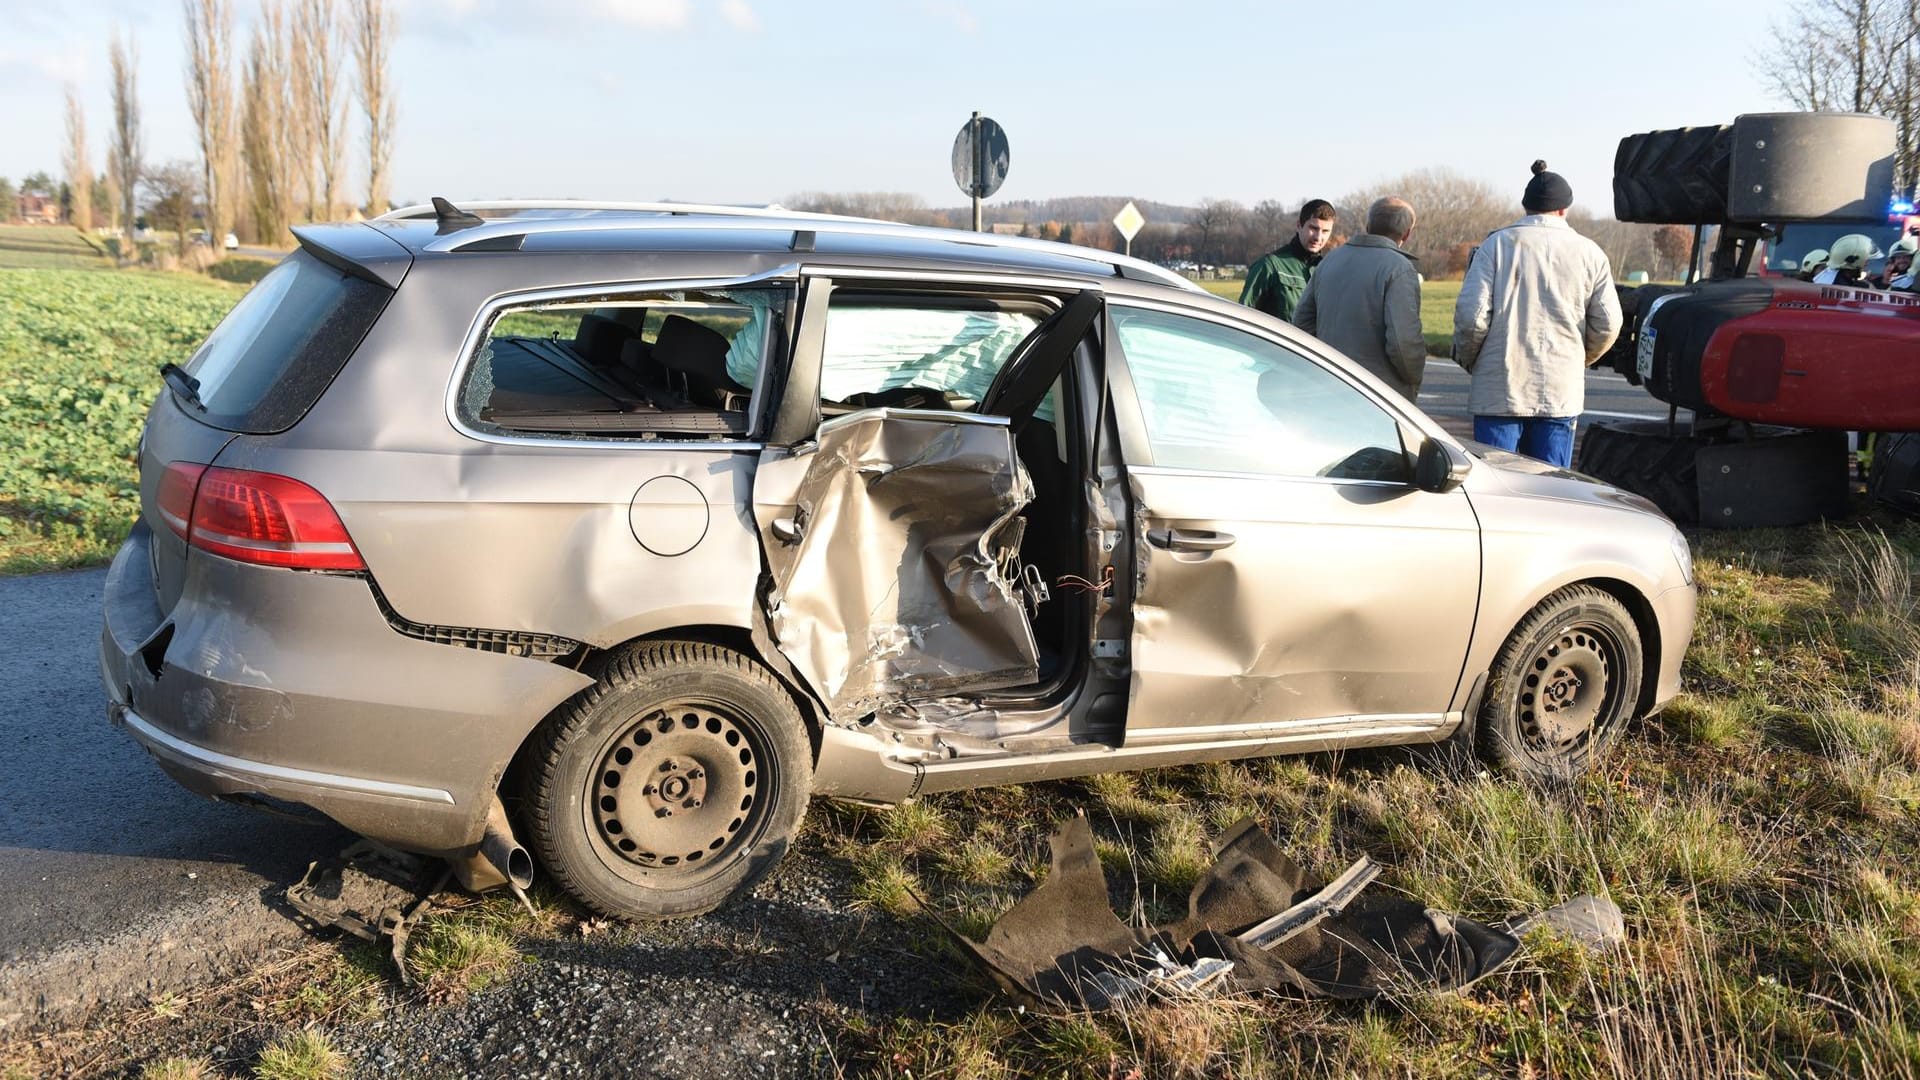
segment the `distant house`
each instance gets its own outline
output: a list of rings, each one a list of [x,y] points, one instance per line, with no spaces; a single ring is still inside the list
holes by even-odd
[[[18,196],[18,212],[21,220],[29,224],[58,224],[61,216],[58,198],[24,193]]]
[[[999,235],[1020,236],[1025,227],[1024,223],[1003,222],[990,224],[989,229],[991,233]]]

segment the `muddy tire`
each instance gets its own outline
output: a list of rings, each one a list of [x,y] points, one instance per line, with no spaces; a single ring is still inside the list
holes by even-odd
[[[1705,440],[1669,431],[1665,421],[1607,421],[1594,424],[1584,433],[1574,469],[1593,478],[1647,498],[1676,523],[1691,524],[1699,520],[1700,505],[1696,457]]]
[[[1617,738],[1637,707],[1644,670],[1642,644],[1635,622],[1620,600],[1592,586],[1571,586],[1544,599],[1517,627],[1497,655],[1479,720],[1480,751],[1487,759],[1518,774],[1539,779],[1561,779],[1583,772]]]
[[[1625,223],[1717,224],[1726,220],[1733,131],[1729,125],[1660,130],[1626,137],[1617,146],[1614,173],[1614,216]]]
[[[649,642],[627,648],[609,662],[597,683],[545,720],[532,745],[526,790],[527,841],[541,865],[571,896],[600,913],[625,918],[658,919],[699,915],[746,891],[773,869],[788,849],[805,811],[811,782],[811,747],[803,719],[786,690],[762,667],[736,651],[705,643]]]

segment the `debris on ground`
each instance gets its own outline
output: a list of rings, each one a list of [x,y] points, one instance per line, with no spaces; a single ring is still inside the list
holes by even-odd
[[[390,941],[390,953],[403,984],[411,982],[404,960],[409,933],[429,911],[432,897],[447,885],[453,873],[442,862],[402,852],[362,837],[334,857],[312,862],[301,880],[287,889],[286,902],[316,929],[339,929],[376,944],[384,937]]]
[[[1105,1009],[1144,997],[1190,997],[1233,992],[1276,991],[1312,998],[1359,999],[1422,990],[1462,989],[1498,968],[1520,949],[1520,937],[1535,926],[1546,925],[1577,941],[1598,947],[1624,938],[1619,909],[1601,897],[1580,897],[1531,917],[1496,926],[1433,910],[1401,895],[1366,890],[1381,868],[1364,856],[1331,882],[1317,883],[1248,818],[1222,835],[1213,862],[1191,891],[1186,918],[1153,928],[1130,927],[1114,914],[1088,822],[1078,816],[1062,825],[1052,838],[1052,869],[1041,884],[996,922],[983,943],[952,934],[1004,991],[1037,1003]]]

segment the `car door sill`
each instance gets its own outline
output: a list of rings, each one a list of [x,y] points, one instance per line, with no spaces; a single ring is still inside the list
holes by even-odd
[[[923,763],[895,758],[896,748],[866,732],[833,725],[824,730],[815,772],[814,793],[853,800],[892,803],[920,794],[1215,760],[1435,741],[1457,726],[1461,712],[1434,714],[1389,714],[1295,720],[1256,725],[1151,729],[1130,732],[1123,746],[1087,742],[1044,752],[961,757]]]

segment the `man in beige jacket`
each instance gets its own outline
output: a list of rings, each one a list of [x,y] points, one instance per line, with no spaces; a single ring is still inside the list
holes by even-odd
[[[1528,215],[1490,235],[1474,253],[1454,313],[1453,357],[1472,377],[1469,399],[1476,440],[1564,467],[1571,465],[1575,424],[1584,406],[1584,371],[1605,353],[1620,331],[1622,318],[1608,259],[1596,244],[1575,232],[1564,217],[1573,197],[1568,183],[1536,160],[1522,203]]]
[[[1411,401],[1417,396],[1424,372],[1426,349],[1420,318],[1420,282],[1412,256],[1401,249],[1415,226],[1414,209],[1403,199],[1388,197],[1376,200],[1368,210],[1367,232],[1325,256],[1295,307],[1292,323],[1343,353]]]

